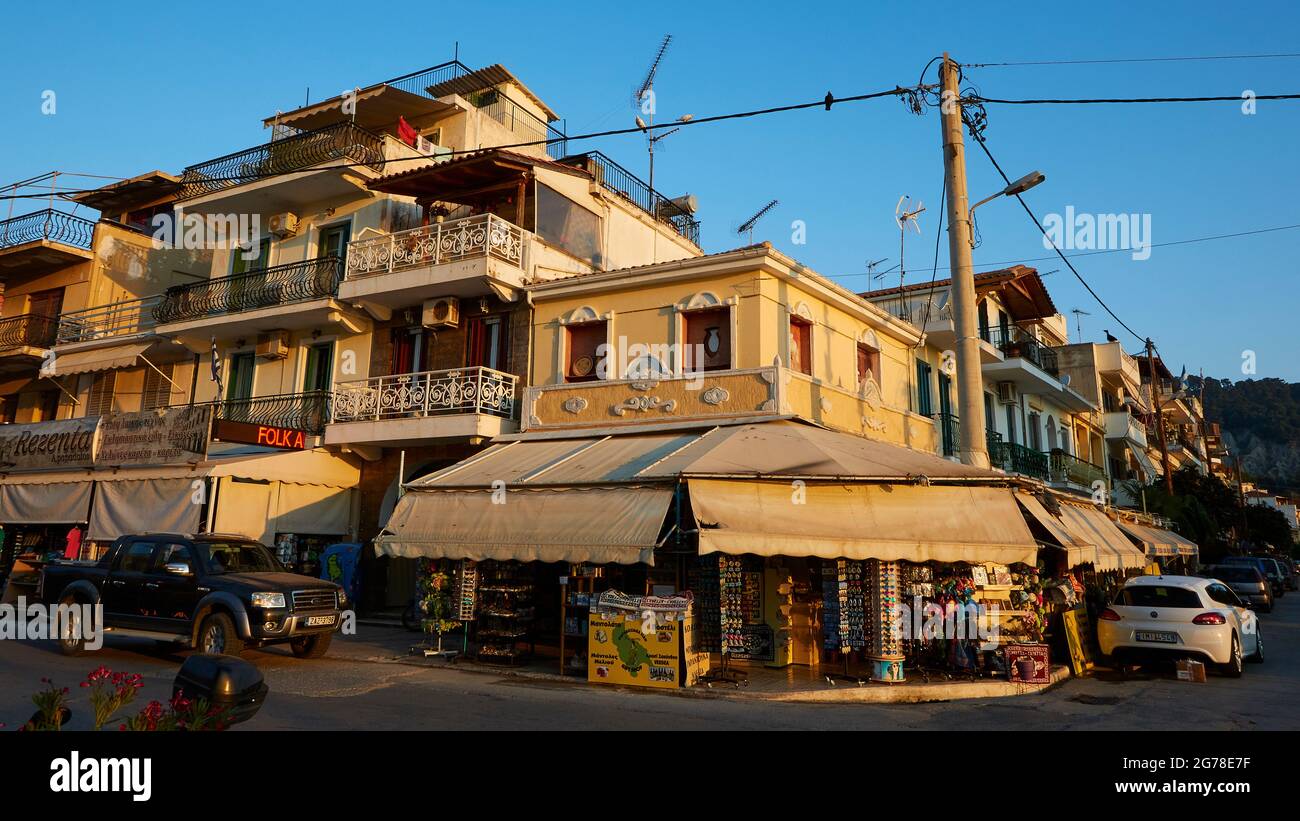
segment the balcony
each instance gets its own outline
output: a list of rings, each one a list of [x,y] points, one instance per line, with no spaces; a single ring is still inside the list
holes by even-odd
[[[339,258],[330,256],[254,270],[250,272],[169,288],[152,311],[159,328],[170,334],[183,334],[200,329],[206,332],[220,330],[224,333],[243,333],[277,329],[299,329],[313,327],[329,320],[343,309],[334,299],[338,292],[343,266]]]
[[[0,221],[0,278],[6,278],[34,276],[91,259],[91,248],[95,225],[94,221],[51,209],[40,211]]]
[[[384,236],[377,236],[351,241],[348,248],[346,278],[339,290],[340,297],[347,300],[364,300],[393,308],[412,304],[426,298],[449,294],[466,296],[483,292],[483,278],[499,280],[515,287],[521,285],[528,270],[533,237],[531,233],[494,214],[482,214],[461,219],[435,223]]]
[[[52,347],[56,338],[57,318],[33,314],[25,314],[0,320],[0,358],[3,362],[0,369],[4,371],[21,370],[35,366],[43,359],[48,349]]]
[[[940,445],[940,454],[946,457],[960,456],[960,425],[958,416],[948,413],[937,413],[932,415],[937,427]]]
[[[585,168],[602,187],[635,205],[645,212],[668,224],[681,236],[698,246],[699,240],[700,223],[689,213],[685,213],[635,175],[599,151],[593,151],[564,158],[561,162]]]
[[[1141,448],[1146,448],[1148,440],[1145,426],[1142,422],[1127,411],[1115,411],[1105,413],[1103,418],[1104,422],[1105,438],[1112,440],[1122,440]]]
[[[483,367],[464,368],[393,375],[338,383],[334,393],[331,423],[325,434],[327,444],[389,445],[443,439],[494,437],[514,429],[517,382],[515,375]]]
[[[982,373],[987,379],[1014,382],[1021,393],[1041,396],[1069,411],[1082,412],[1096,409],[1091,401],[1064,383],[1059,375],[1057,350],[1044,345],[1019,327],[995,328],[981,329],[980,334],[1004,357],[1001,361],[986,363],[982,366]]]
[[[988,443],[990,463],[992,467],[997,468],[1009,473],[1016,473],[1046,481],[1050,478],[1049,459],[1047,454],[1017,443],[1005,442],[999,437],[989,437]]]
[[[215,420],[274,426],[304,431],[309,434],[318,436],[324,433],[329,416],[330,394],[325,391],[313,391],[301,393],[274,395],[241,399],[230,399],[213,402]]]
[[[130,337],[148,333],[158,324],[154,312],[163,300],[163,295],[153,295],[139,299],[127,300],[83,310],[63,313],[59,320],[55,345],[70,345],[117,338]]]
[[[262,213],[293,209],[334,198],[353,196],[364,193],[366,177],[382,173],[386,156],[386,137],[346,121],[309,131],[299,131],[264,144],[186,168],[182,174],[178,200],[187,212],[199,213],[209,210],[207,204],[220,200],[222,209],[234,212]],[[247,190],[238,192],[239,200],[232,199],[232,189],[247,185]]]
[[[1105,470],[1099,466],[1069,454],[1059,449],[1053,449],[1049,455],[1050,461],[1050,483],[1058,485],[1067,485],[1091,490],[1096,482],[1100,481],[1104,487],[1106,480]]]

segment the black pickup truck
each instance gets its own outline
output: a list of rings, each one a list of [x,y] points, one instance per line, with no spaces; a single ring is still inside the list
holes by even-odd
[[[141,636],[198,648],[204,652],[237,655],[245,648],[287,642],[297,657],[316,658],[325,655],[347,604],[342,589],[331,582],[286,572],[266,546],[245,537],[219,534],[146,534],[119,537],[98,562],[55,562],[43,567],[36,594],[44,604],[102,605],[103,628],[108,634]],[[66,633],[59,640],[64,654],[75,655],[85,651],[83,636]]]

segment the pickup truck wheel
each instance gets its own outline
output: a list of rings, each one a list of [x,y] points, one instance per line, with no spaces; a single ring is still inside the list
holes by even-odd
[[[244,642],[239,636],[232,619],[224,613],[216,612],[206,617],[201,624],[198,639],[198,649],[204,653],[238,655],[244,650]]]
[[[66,596],[60,602],[61,606],[74,608],[77,615],[59,624],[60,633],[58,641],[61,652],[67,656],[79,656],[84,654],[85,650],[84,632],[80,620],[80,614],[82,610],[78,601],[73,596]]]
[[[325,655],[331,643],[333,633],[325,633],[316,635],[294,639],[290,641],[291,650],[296,657],[303,658],[320,658]]]

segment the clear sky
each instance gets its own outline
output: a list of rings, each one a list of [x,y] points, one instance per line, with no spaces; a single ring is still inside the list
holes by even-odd
[[[916,84],[924,64],[946,49],[961,63],[1253,54],[1300,52],[1300,12],[1293,3],[1252,3],[1248,10],[1219,3],[849,4],[602,4],[563,3],[363,4],[320,1],[309,4],[19,4],[6,10],[7,40],[0,54],[0,184],[56,170],[120,176],[181,168],[265,141],[261,118],[330,95],[451,59],[455,42],[471,68],[502,62],[565,118],[569,134],[632,125],[631,96],[665,33],[675,36],[656,81],[659,121],[685,113],[704,116]],[[855,291],[897,283],[896,272],[873,283],[865,273],[867,260],[899,261],[894,206],[903,193],[925,202],[920,234],[907,239],[907,282],[930,280],[942,178],[938,114],[932,108],[918,118],[890,99],[687,128],[658,144],[655,186],[668,195],[697,194],[704,248],[711,253],[744,244],[734,227],[772,198],[781,201],[754,234]],[[1038,214],[1150,214],[1151,242],[1161,243],[1300,223],[1295,197],[1300,178],[1300,102],[1261,102],[1251,116],[1237,103],[1122,106],[989,106],[988,145],[1010,176],[1041,169],[1049,179],[1025,197]],[[1075,259],[1075,265],[1126,323],[1154,339],[1172,368],[1241,379],[1243,351],[1254,351],[1257,375],[1300,381],[1297,263],[1300,229],[1151,250],[1149,260],[1118,252]],[[1300,58],[971,68],[966,74],[984,96],[1013,98],[1237,95],[1300,92]],[[1003,199],[980,208],[976,267],[1050,255],[1017,203]],[[1060,311],[1083,309],[1083,339],[1101,341],[1107,328],[1134,351],[1140,346],[1085,293],[1062,263],[1037,261]],[[645,139],[632,135],[571,144],[572,151],[599,148],[645,177]],[[968,147],[971,201],[998,190],[1002,184],[975,146]],[[56,92],[56,114],[41,113],[43,91]],[[793,243],[791,224],[806,224],[806,243]],[[940,245],[940,276],[947,263],[946,240]]]

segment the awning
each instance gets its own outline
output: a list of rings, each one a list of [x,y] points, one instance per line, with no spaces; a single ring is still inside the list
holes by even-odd
[[[400,498],[385,529],[392,533],[376,540],[379,554],[410,558],[414,557],[583,563],[653,564],[653,552],[674,494],[671,486],[626,486],[598,488],[518,489],[501,492],[490,490],[412,490]]]
[[[201,505],[195,503],[195,490],[190,479],[152,479],[100,482],[97,487],[89,519],[86,539],[110,541],[127,534],[152,532],[173,533],[191,533],[199,530]]]
[[[1052,515],[1039,501],[1035,496],[1025,493],[1016,493],[1016,500],[1047,532],[1056,545],[1067,552],[1068,566],[1072,568],[1084,564],[1098,565],[1098,549],[1095,543],[1071,531],[1069,519]]]
[[[1197,545],[1176,533],[1166,530],[1121,520],[1117,523],[1121,529],[1142,545],[1148,555],[1153,556],[1196,555],[1200,552]]]
[[[380,84],[346,96],[340,95],[296,110],[266,118],[263,126],[288,125],[307,131],[319,129],[349,119],[357,125],[374,130],[395,126],[400,115],[417,127],[424,127],[457,110],[456,106],[392,86]],[[351,104],[352,114],[343,113],[344,103]]]
[[[37,485],[0,485],[0,525],[19,524],[51,524],[87,522],[93,483],[87,481]]]
[[[114,345],[110,347],[59,354],[54,358],[51,369],[42,375],[55,376],[63,376],[130,367],[134,366],[141,354],[151,346],[151,341]]]
[[[837,558],[1014,564],[1036,564],[1038,546],[1014,502],[1012,491],[1000,488],[899,485],[808,485],[793,489],[789,483],[692,479],[688,483],[692,508],[699,528],[699,552]]]
[[[1147,477],[1147,481],[1151,481],[1163,475],[1162,471],[1155,462],[1153,462],[1144,449],[1137,446],[1131,442],[1126,442],[1127,446],[1138,464]]]
[[[206,476],[231,477],[344,487],[355,487],[360,481],[360,469],[351,459],[322,449],[295,451],[274,451],[245,447],[217,452],[215,444],[207,460],[193,464],[183,464],[95,469],[12,472],[0,478],[0,485],[44,485],[80,481],[108,482],[147,479],[197,478]]]
[[[1062,518],[1066,520],[1068,529],[1072,532],[1095,543],[1098,551],[1098,562],[1093,566],[1100,571],[1141,568],[1146,566],[1145,553],[1134,545],[1105,514],[1095,508],[1063,503],[1061,507]]]

